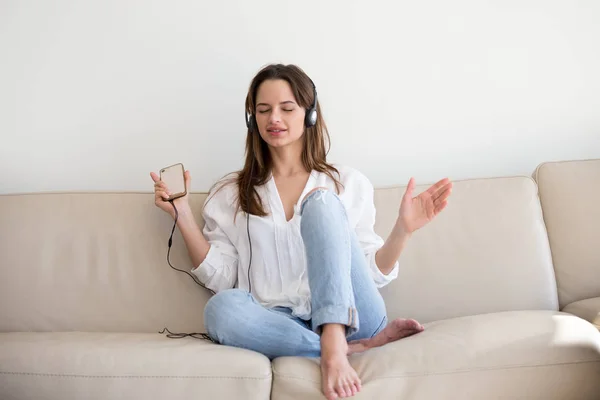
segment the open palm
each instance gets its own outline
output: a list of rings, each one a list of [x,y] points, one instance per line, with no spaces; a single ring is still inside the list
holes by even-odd
[[[414,178],[410,178],[406,191],[402,199],[399,214],[400,221],[407,232],[411,233],[421,228],[437,216],[447,205],[447,200],[451,193],[452,185],[448,178],[442,179],[414,198],[413,193],[415,185]]]

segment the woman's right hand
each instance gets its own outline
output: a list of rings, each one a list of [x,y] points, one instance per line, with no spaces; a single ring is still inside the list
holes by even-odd
[[[168,188],[164,182],[160,180],[160,178],[155,172],[150,172],[151,177],[154,182],[155,200],[155,205],[175,218],[175,211],[172,204],[168,200],[170,193]],[[178,198],[172,202],[179,211],[187,207],[189,208],[189,192],[191,181],[191,176],[189,171],[185,171],[184,175],[185,179],[186,195]]]

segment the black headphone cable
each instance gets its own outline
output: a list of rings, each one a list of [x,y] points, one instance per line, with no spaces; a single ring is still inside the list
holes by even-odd
[[[169,200],[174,209],[175,213],[175,217],[173,226],[168,242],[167,261],[170,267],[177,271],[185,273],[191,277],[194,281],[197,284],[208,290],[213,294],[215,294],[215,292],[204,285],[193,275],[186,271],[176,268],[171,264],[170,259],[170,252],[172,245],[172,240],[175,229],[177,224],[178,218],[178,211],[173,201],[174,200]],[[201,332],[185,333],[174,333],[170,332],[166,327],[161,331],[157,333],[163,334],[166,330],[168,332],[166,336],[173,339],[182,338],[188,336],[198,339],[202,339],[212,341],[210,342],[217,343],[206,333]]]

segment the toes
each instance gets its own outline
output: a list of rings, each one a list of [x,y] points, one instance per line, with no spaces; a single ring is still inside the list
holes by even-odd
[[[412,329],[406,329],[398,332],[398,339],[406,338],[417,334],[422,332],[422,330]]]
[[[323,375],[324,384],[323,388],[323,392],[327,400],[333,400],[338,399],[339,396],[330,381],[324,376]]]
[[[334,388],[329,388],[326,392],[325,390],[325,395],[327,399],[328,400],[333,400],[338,399],[339,396],[338,395],[333,389]]]
[[[343,382],[339,382],[337,385],[336,390],[338,394],[341,398],[347,397],[347,396]]]
[[[405,329],[408,329],[415,330],[419,328],[419,324],[416,320],[412,319],[410,319],[406,321]]]
[[[417,321],[413,319],[406,319],[398,318],[393,321],[394,327],[398,330],[402,331],[415,330],[422,330],[424,329],[422,325]]]
[[[360,378],[357,376],[356,375],[354,382],[353,382],[356,389],[356,392],[360,392],[362,388],[362,384]]]
[[[408,320],[411,322],[414,329],[419,330],[423,330],[424,328],[419,322],[413,319]]]
[[[351,384],[352,383],[347,381],[345,384],[344,389],[347,397],[353,396],[355,393],[352,392]]]
[[[417,330],[422,330],[423,328],[423,327],[419,322],[415,321],[414,322],[414,329]]]

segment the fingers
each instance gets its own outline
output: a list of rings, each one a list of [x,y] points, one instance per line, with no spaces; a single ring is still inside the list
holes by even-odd
[[[159,191],[163,191],[169,195],[171,194],[167,187],[165,183],[161,181],[159,176],[156,173],[152,172],[150,174],[154,182],[154,186],[155,192]]]
[[[448,186],[446,185],[452,186],[452,184],[449,179],[450,178],[444,178],[437,182],[428,189],[427,192],[432,195],[433,198],[437,197],[437,192],[441,190],[443,190]]]
[[[446,191],[451,190],[453,185],[449,178],[445,178],[440,180],[427,189],[426,192],[435,200],[444,194],[446,194]],[[412,176],[408,183],[406,191],[406,195],[412,196],[412,194],[416,185],[415,180]]]
[[[443,201],[437,204],[436,205],[434,209],[435,214],[439,214],[445,207],[446,209],[446,207],[448,203],[446,200]]]
[[[415,181],[413,177],[412,176],[409,180],[405,193],[405,197],[410,199],[411,198],[413,197],[413,193],[415,186]]]
[[[156,183],[155,183],[154,187],[156,192],[158,190],[164,191],[170,194],[171,194],[168,188],[164,182],[160,181]]]
[[[450,195],[451,194],[452,184],[448,184],[445,186],[432,196],[434,203],[437,202],[442,202],[446,200]]]
[[[184,178],[186,190],[189,191],[189,190],[191,186],[191,175],[189,171],[190,170],[186,170],[184,174]]]
[[[444,202],[446,202],[448,198],[451,194],[453,185],[451,182],[447,181],[447,177],[446,179],[442,180],[442,185],[434,193],[430,192],[431,188],[427,191],[430,194],[435,206],[437,206]]]
[[[155,200],[164,199],[164,200],[168,200],[171,193],[165,183],[159,180],[155,182],[154,186],[155,194]]]
[[[155,201],[164,200],[168,200],[169,198],[169,194],[167,194],[167,192],[161,190],[157,190],[156,192],[155,190]]]

